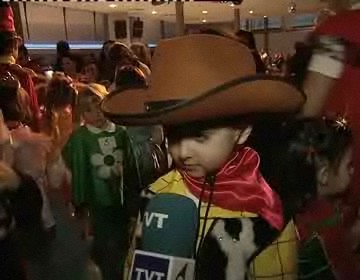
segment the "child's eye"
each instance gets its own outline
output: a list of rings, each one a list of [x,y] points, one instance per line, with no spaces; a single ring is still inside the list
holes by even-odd
[[[195,137],[194,136],[195,141],[199,143],[203,143],[207,141],[208,140],[208,136],[206,135],[199,135]]]

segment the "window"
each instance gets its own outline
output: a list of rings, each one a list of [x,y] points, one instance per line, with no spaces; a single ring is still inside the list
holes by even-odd
[[[315,14],[302,14],[300,15],[295,15],[292,20],[291,27],[298,28],[305,27],[309,27],[314,25],[314,23],[316,16]]]

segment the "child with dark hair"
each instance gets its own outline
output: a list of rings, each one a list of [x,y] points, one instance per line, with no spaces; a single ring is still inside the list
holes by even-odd
[[[80,78],[80,73],[82,69],[82,59],[79,55],[71,54],[73,53],[68,53],[64,55],[63,55],[61,59],[63,70],[64,73],[69,76],[76,81],[78,81]]]
[[[23,118],[21,103],[19,100],[21,97],[21,89],[18,80],[8,72],[6,77],[3,76],[0,80],[1,99],[0,106],[1,110],[0,123],[1,136],[0,155],[1,161],[5,162],[10,168],[13,168],[19,181],[15,188],[13,195],[0,195],[1,199],[5,198],[5,202],[10,200],[11,212],[14,217],[17,223],[16,239],[23,257],[29,262],[33,261],[47,252],[47,234],[56,225],[50,209],[46,193],[42,184],[42,173],[45,161],[45,154],[51,143],[49,139],[42,135],[32,132],[29,127],[23,125]],[[0,201],[0,208],[4,207],[4,201]],[[18,204],[19,211],[17,211],[14,203]],[[24,207],[28,207],[25,212],[21,211]],[[47,264],[41,264],[43,268]],[[15,201],[11,201],[12,196]],[[13,278],[3,278],[6,279],[15,279]],[[0,224],[4,225],[2,220]],[[39,197],[35,196],[39,193]]]
[[[107,81],[111,84],[112,80],[113,81],[115,69],[115,64],[110,60],[109,55],[109,51],[111,47],[111,46],[116,42],[112,40],[108,40],[103,43],[103,44],[100,55],[98,60],[99,76],[100,74],[99,80],[103,81]]]
[[[72,80],[72,79],[61,73],[56,73],[48,85],[47,85],[43,119],[43,128],[46,133],[58,140],[63,144],[65,144],[73,129],[73,125],[80,121],[76,111],[77,91]]]
[[[134,144],[134,149],[137,156],[142,177],[142,184],[146,186],[151,183],[166,172],[168,168],[168,164],[166,155],[165,148],[160,146],[164,143],[163,130],[161,126],[129,126],[127,130]],[[127,65],[116,70],[115,83],[111,86],[117,90],[122,90],[128,88],[142,88],[147,86],[148,84],[145,76],[141,69],[135,66]]]
[[[146,78],[144,74],[141,69],[135,66],[129,65],[125,66],[123,66],[118,69],[117,70],[115,74],[115,88],[119,88],[138,87],[146,86],[147,84]]]
[[[301,244],[299,252],[299,279],[360,279],[360,270],[353,258],[350,244],[347,244],[348,229],[347,229],[341,197],[347,190],[351,181],[354,169],[352,163],[352,133],[345,119],[329,120],[308,120],[297,125],[297,133],[292,137],[288,150],[288,159],[285,163],[290,167],[286,170],[295,170],[287,176],[296,177],[295,171],[302,179],[293,182],[293,188],[303,187],[307,195],[302,204],[303,208],[296,218],[296,224],[298,229]]]
[[[172,196],[189,202],[195,209],[196,222],[189,218],[175,224],[167,221],[186,212],[185,205],[177,207],[168,201],[166,206],[175,208],[160,227],[148,220],[143,225],[144,241],[146,229],[154,233],[149,239],[159,239],[149,251],[167,254],[157,249],[161,246],[169,255],[181,246],[181,257],[195,259],[195,280],[264,279],[295,279],[297,273],[295,232],[293,222],[284,215],[282,198],[260,168],[261,155],[247,144],[252,132],[252,119],[258,117],[264,122],[270,116],[280,115],[286,119],[300,109],[304,101],[302,93],[278,77],[257,75],[253,56],[247,47],[234,38],[210,34],[195,34],[161,41],[157,46],[152,63],[153,71],[149,87],[122,90],[108,95],[102,104],[103,111],[112,121],[125,125],[164,125],[169,142],[169,150],[175,164],[173,169],[150,186],[144,193],[150,199]],[[186,243],[180,232],[195,224],[194,229]],[[153,215],[155,211],[149,207],[147,215]]]
[[[62,57],[70,53],[70,46],[68,42],[63,40],[59,41],[58,41],[56,45],[57,56],[56,61],[54,66],[54,70],[57,71],[64,71],[63,68]]]
[[[82,74],[80,78],[80,82],[85,83],[96,83],[99,79],[99,75],[100,75],[98,66],[96,62],[92,59],[91,58],[85,63],[84,64],[82,70]]]
[[[141,62],[139,59],[128,46],[122,43],[117,42],[113,44],[109,50],[109,58],[115,63],[116,67],[114,68],[115,72],[114,74],[116,73],[117,69],[118,69],[124,66],[130,65],[135,66],[141,69],[141,70],[144,74],[147,80],[149,79],[151,75],[151,71],[148,66]],[[115,80],[115,75],[112,80],[111,81]]]

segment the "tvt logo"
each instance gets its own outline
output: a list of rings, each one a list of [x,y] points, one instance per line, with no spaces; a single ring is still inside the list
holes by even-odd
[[[158,213],[154,212],[150,213],[149,212],[145,212],[144,216],[145,224],[146,227],[149,227],[154,219],[156,219],[156,226],[158,229],[162,229],[164,225],[164,220],[168,219],[169,216],[166,214]]]
[[[170,260],[162,257],[154,256],[144,253],[140,251],[136,251],[135,254],[133,266],[131,274],[131,280],[167,280],[168,274],[170,264]]]
[[[145,269],[140,268],[136,268],[135,270],[136,278],[134,279],[139,280],[161,280],[165,279],[165,273],[160,272],[152,271]]]

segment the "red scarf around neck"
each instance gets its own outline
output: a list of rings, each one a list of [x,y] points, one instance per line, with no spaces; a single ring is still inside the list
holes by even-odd
[[[235,151],[234,155],[216,175],[215,186],[213,191],[213,195],[211,203],[222,208],[234,211],[245,211],[258,214],[268,222],[275,228],[279,230],[283,229],[284,223],[282,205],[280,198],[267,183],[259,171],[260,159],[256,151],[247,147],[238,147]],[[202,199],[202,201],[209,202],[209,199],[211,191],[208,185],[204,183],[204,179],[195,178],[188,175],[184,170],[180,170],[185,182],[191,193],[199,199],[203,188],[205,188]]]

